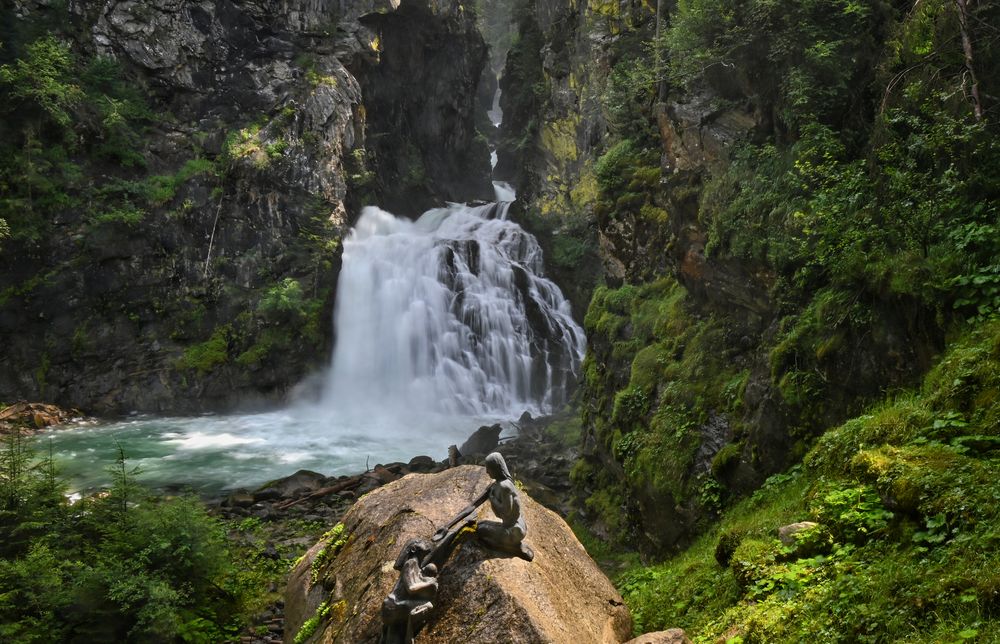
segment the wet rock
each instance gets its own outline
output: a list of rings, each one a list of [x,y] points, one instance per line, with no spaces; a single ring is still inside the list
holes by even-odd
[[[314,491],[322,487],[326,479],[325,475],[309,470],[299,470],[290,476],[270,482],[255,492],[255,496],[258,500],[274,498],[294,498]]]
[[[438,467],[438,463],[434,459],[429,456],[421,455],[411,459],[408,464],[408,468],[413,472],[427,473],[433,471]]]
[[[502,430],[501,424],[495,424],[491,426],[482,426],[473,433],[460,447],[459,451],[463,457],[473,457],[477,455],[485,455],[496,450]]]
[[[277,517],[277,514],[270,504],[262,503],[256,503],[249,508],[250,514],[252,516],[262,520],[269,520]]]
[[[255,495],[244,489],[233,491],[224,501],[225,504],[232,507],[246,508],[252,506],[255,502],[259,500]]]
[[[440,591],[437,606],[417,641],[436,642],[622,642],[630,637],[631,619],[616,590],[588,556],[562,518],[522,494],[523,511],[529,529],[526,541],[536,553],[531,563],[481,548],[473,542],[465,543],[439,574]],[[286,640],[290,640],[324,600],[331,608],[310,641],[339,642],[378,641],[381,626],[380,607],[399,576],[392,566],[401,545],[413,538],[427,538],[488,486],[490,481],[482,467],[462,466],[437,474],[413,474],[388,485],[361,499],[344,518],[346,542],[332,560],[321,567],[314,581],[311,564],[328,543],[317,543],[292,572],[286,594]],[[478,517],[493,517],[485,505]]]
[[[0,409],[0,436],[17,428],[26,434],[32,434],[41,429],[52,427],[83,417],[83,413],[76,409],[64,409],[52,404],[21,401]]]
[[[777,529],[777,535],[782,544],[786,546],[794,546],[797,541],[796,536],[816,528],[820,524],[810,521],[803,521],[783,526]]]
[[[371,474],[382,484],[390,483],[400,478],[400,474],[382,465],[376,465]]]

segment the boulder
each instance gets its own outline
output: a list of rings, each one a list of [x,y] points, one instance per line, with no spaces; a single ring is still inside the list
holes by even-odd
[[[476,455],[485,455],[496,450],[502,429],[500,424],[495,424],[491,426],[482,426],[473,433],[468,440],[463,443],[459,449],[462,456],[469,457]]]
[[[437,468],[438,464],[432,457],[424,455],[413,457],[409,462],[408,466],[411,471],[418,472],[429,472]]]
[[[536,553],[532,562],[491,551],[472,541],[463,544],[438,574],[439,589],[434,608],[416,642],[604,642],[617,644],[631,638],[631,618],[617,591],[585,551],[565,522],[522,492],[522,509],[528,529],[525,541]],[[491,480],[482,467],[465,465],[434,474],[411,474],[376,490],[361,498],[343,518],[344,528],[335,528],[306,554],[291,573],[286,593],[284,641],[293,642],[308,619],[313,621],[299,637],[306,642],[378,642],[381,629],[380,607],[400,576],[392,566],[403,545],[415,538],[427,539],[488,487]],[[480,519],[494,519],[486,503],[475,516]]]
[[[272,481],[264,485],[254,493],[257,500],[274,498],[286,498],[298,496],[317,490],[323,486],[327,479],[323,474],[308,470],[299,470],[290,476]]]
[[[691,644],[692,640],[689,638],[684,630],[679,628],[673,628],[667,630],[647,633],[628,641],[626,644]]]
[[[786,546],[795,546],[798,540],[795,536],[814,529],[819,525],[815,522],[809,521],[803,521],[779,527],[777,531],[777,535],[782,544]]]

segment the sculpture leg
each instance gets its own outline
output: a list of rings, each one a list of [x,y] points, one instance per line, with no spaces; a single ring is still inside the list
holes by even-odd
[[[533,550],[523,542],[524,534],[517,526],[505,527],[500,522],[488,521],[478,523],[476,534],[476,538],[490,548],[517,556],[530,562],[534,556]]]

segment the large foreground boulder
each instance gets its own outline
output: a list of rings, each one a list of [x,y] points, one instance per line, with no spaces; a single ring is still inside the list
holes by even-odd
[[[619,593],[593,562],[562,518],[522,494],[522,510],[528,529],[525,541],[536,553],[532,563],[487,549],[474,542],[465,542],[438,575],[440,590],[431,616],[416,642],[479,642],[514,643],[555,642],[620,643],[631,637],[631,619]],[[462,466],[436,474],[412,474],[363,496],[347,514],[342,523],[303,557],[291,574],[286,594],[286,642],[377,642],[381,631],[380,608],[400,575],[392,566],[403,545],[413,538],[427,539],[487,488],[491,481],[481,466]],[[479,508],[478,519],[494,519],[488,503]]]

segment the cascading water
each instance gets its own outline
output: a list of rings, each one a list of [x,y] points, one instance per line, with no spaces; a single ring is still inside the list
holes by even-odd
[[[366,208],[345,244],[336,315],[337,347],[321,401],[262,413],[178,418],[139,417],[120,422],[95,424],[51,435],[53,454],[77,489],[108,483],[103,467],[113,462],[119,440],[147,483],[158,486],[182,483],[207,492],[241,486],[251,487],[303,467],[334,475],[359,471],[370,457],[385,463],[425,453],[443,459],[448,443],[460,443],[478,425],[517,417],[522,411],[545,412],[560,406],[575,381],[584,349],[584,336],[557,287],[542,276],[542,253],[535,239],[506,218],[509,202],[478,206],[455,205],[429,211],[413,223],[376,208]]]
[[[389,412],[403,417],[420,411],[455,415],[513,417],[526,410],[542,414],[565,402],[568,389],[575,381],[584,349],[584,334],[570,315],[569,305],[555,285],[542,276],[542,252],[535,239],[506,217],[508,202],[476,206],[456,205],[430,210],[413,223],[374,207],[365,208],[354,230],[345,241],[335,320],[337,340],[324,402],[334,413],[361,416]]]
[[[205,492],[256,485],[303,467],[331,474],[358,472],[372,457],[386,463],[424,453],[442,458],[449,443],[460,443],[477,425],[517,417],[521,412],[544,413],[560,407],[576,379],[584,351],[584,337],[559,289],[542,275],[542,252],[534,238],[505,217],[516,192],[509,184],[494,181],[497,203],[475,206],[455,204],[429,211],[416,221],[403,220],[375,207],[366,208],[345,243],[335,316],[336,348],[321,400],[262,413],[176,418],[136,417],[121,422],[94,423],[50,436],[50,450],[77,490],[109,483],[103,468],[114,461],[119,440],[147,484],[167,486],[180,483]],[[497,124],[502,115],[496,99],[492,116]]]

